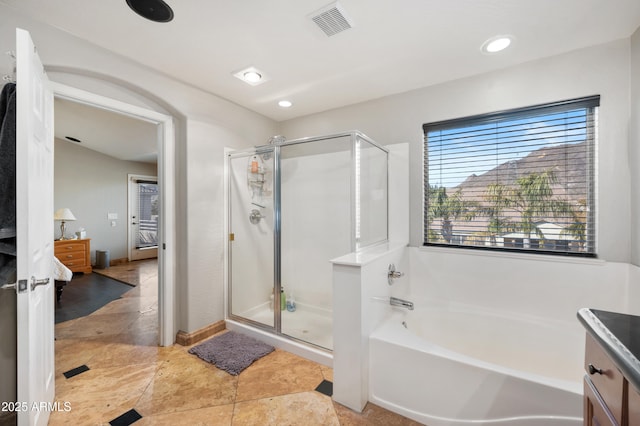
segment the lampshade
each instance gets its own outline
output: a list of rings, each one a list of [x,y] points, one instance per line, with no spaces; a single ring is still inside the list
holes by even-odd
[[[76,220],[76,219],[72,212],[67,208],[61,208],[63,209],[58,209],[54,214],[54,220],[68,221],[72,221]]]
[[[75,221],[76,219],[72,212],[67,208],[63,208],[58,210],[54,214],[54,220],[58,220],[61,221],[60,230],[61,228],[61,236],[58,240],[64,240],[69,238],[65,238],[65,221]]]

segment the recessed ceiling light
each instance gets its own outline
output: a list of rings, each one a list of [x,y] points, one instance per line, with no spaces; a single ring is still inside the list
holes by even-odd
[[[261,80],[262,77],[260,73],[253,71],[248,71],[243,74],[243,77],[245,81],[253,83],[256,83]]]
[[[482,46],[482,51],[488,53],[496,53],[501,51],[505,49],[511,45],[513,38],[510,36],[498,36],[490,39],[485,42]]]
[[[257,85],[263,83],[268,80],[268,79],[265,73],[252,66],[251,67],[247,67],[240,70],[232,73],[235,77],[250,85]]]
[[[81,143],[81,140],[78,139],[70,136],[65,136],[65,140],[66,139],[73,142],[80,143]]]
[[[278,102],[278,105],[283,108],[288,108],[292,106],[293,105],[291,101],[286,100],[282,100]]]

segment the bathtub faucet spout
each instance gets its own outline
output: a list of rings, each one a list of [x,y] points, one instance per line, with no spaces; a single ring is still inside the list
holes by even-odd
[[[401,299],[393,297],[390,297],[390,305],[392,306],[396,306],[405,308],[409,310],[413,310],[414,306],[413,302],[408,301]]]

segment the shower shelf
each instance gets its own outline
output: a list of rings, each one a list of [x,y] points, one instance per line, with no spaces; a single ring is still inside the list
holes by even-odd
[[[264,173],[255,173],[262,175],[261,178],[258,178],[254,179],[250,178],[249,177],[248,182],[251,186],[253,184],[257,184],[261,185],[265,183],[266,180],[264,178]]]

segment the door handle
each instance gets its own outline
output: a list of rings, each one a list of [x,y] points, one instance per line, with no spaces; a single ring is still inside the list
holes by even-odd
[[[35,291],[33,290],[38,286],[42,285],[46,285],[49,283],[50,279],[49,277],[42,279],[36,279],[33,275],[31,278],[31,291]]]
[[[27,280],[20,280],[16,283],[10,283],[4,284],[0,286],[0,290],[14,290],[17,288],[19,293],[23,293],[27,291]]]

